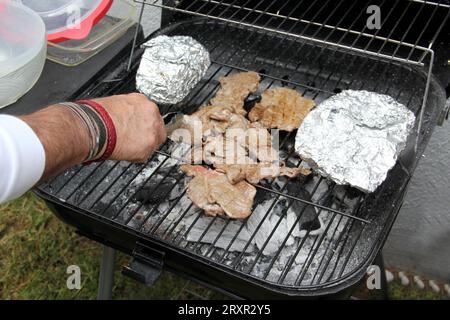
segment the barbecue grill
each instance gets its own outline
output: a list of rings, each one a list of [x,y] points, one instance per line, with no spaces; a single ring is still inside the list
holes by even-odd
[[[250,69],[259,73],[263,78],[259,91],[282,86],[292,88],[318,103],[345,89],[368,90],[390,95],[413,111],[416,116],[415,134],[411,135],[406,149],[382,185],[373,193],[367,195],[350,187],[338,186],[317,175],[292,181],[283,178],[260,182],[252,216],[246,221],[233,221],[218,217],[206,217],[186,196],[187,177],[179,172],[179,158],[170,155],[174,144],[168,141],[145,165],[111,161],[73,168],[38,188],[37,192],[60,218],[77,228],[80,234],[130,255],[134,258],[130,266],[124,268],[124,274],[151,285],[163,268],[233,295],[248,298],[297,297],[321,297],[343,293],[361,280],[381,249],[400,209],[408,184],[445,105],[445,90],[432,73],[435,60],[434,45],[450,14],[450,5],[443,1],[374,1],[369,4],[379,6],[381,14],[381,29],[372,29],[368,23],[367,2],[348,0],[281,1],[267,0],[225,0],[157,1],[138,1],[142,12],[156,6],[163,8],[163,28],[152,35],[189,35],[201,43],[210,51],[212,64],[205,77],[181,104],[162,107],[162,113],[180,111],[189,114],[208,102],[219,88],[219,77]],[[135,76],[143,50],[136,39],[131,51],[124,52],[113,61],[109,67],[72,99],[135,92]],[[302,162],[294,152],[294,133],[280,135],[281,160],[291,165],[299,166]]]

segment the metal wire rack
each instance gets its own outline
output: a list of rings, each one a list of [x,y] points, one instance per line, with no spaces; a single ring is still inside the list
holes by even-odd
[[[289,0],[285,1],[267,0],[186,0],[171,1],[150,0],[133,0],[143,6],[148,5],[160,7],[166,9],[222,21],[290,36],[324,45],[334,46],[368,54],[423,66],[423,61],[444,25],[450,14],[450,5],[444,1],[408,0],[400,0],[388,1],[384,0],[367,2],[363,1],[339,0],[323,0],[305,1]],[[379,8],[379,25],[371,23],[370,19],[374,6]],[[358,12],[357,16],[350,16],[350,12]],[[329,40],[331,36],[337,37],[338,40]],[[412,13],[414,18],[410,21]]]

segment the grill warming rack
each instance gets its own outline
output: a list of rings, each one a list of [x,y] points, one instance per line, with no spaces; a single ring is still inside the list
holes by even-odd
[[[343,283],[354,276],[365,272],[364,267],[371,255],[379,250],[394,220],[417,157],[401,157],[386,182],[373,194],[366,196],[351,188],[341,188],[316,175],[308,184],[312,202],[286,192],[287,181],[265,182],[258,186],[258,193],[270,196],[270,205],[264,208],[239,252],[234,250],[247,226],[217,217],[205,220],[202,212],[193,211],[193,204],[186,200],[185,177],[177,172],[179,161],[170,154],[170,143],[166,143],[146,164],[140,165],[110,161],[85,167],[73,168],[40,188],[39,194],[51,202],[67,205],[84,214],[102,218],[112,225],[120,226],[163,244],[167,248],[189,252],[197,259],[235,273],[243,279],[251,279],[261,285],[294,292],[304,291],[308,295],[327,290],[339,290],[337,283]],[[161,32],[168,35],[180,34],[192,36],[204,44],[211,54],[213,63],[206,76],[183,103],[183,112],[190,113],[209,101],[219,87],[219,77],[243,70],[257,70],[262,76],[261,90],[276,86],[290,86],[318,103],[343,89],[364,89],[389,94],[410,108],[417,116],[421,111],[421,103],[428,76],[417,71],[414,65],[349,54],[330,46],[318,47],[300,39],[223,22],[200,20],[168,27]],[[133,92],[135,88],[134,79],[143,49],[137,45],[132,60],[94,84],[81,94],[83,97]],[[321,233],[315,234],[315,228],[307,228],[306,233],[292,244],[290,236],[298,229],[302,218],[312,206],[321,220]],[[293,150],[294,133],[280,137],[280,149],[284,151],[282,160],[301,165]],[[427,141],[431,125],[437,117],[429,103],[426,114],[426,129],[419,142]],[[136,196],[147,187],[147,194],[159,194],[159,200],[148,204],[136,200]],[[284,218],[295,203],[302,203],[303,208],[288,225]],[[272,215],[280,200],[287,202],[278,216]],[[187,238],[200,224],[204,227],[190,242]],[[178,189],[168,204],[161,202]],[[176,111],[177,106],[169,106],[163,112]],[[260,242],[255,252],[250,252],[256,241]],[[274,244],[276,248],[270,255],[265,254]],[[435,99],[436,90],[433,84],[431,99]],[[279,231],[282,227],[287,233],[280,236]],[[122,75],[122,82],[113,80]],[[219,246],[225,236],[226,244]],[[208,243],[203,240],[212,236]],[[314,198],[319,194],[327,196]]]
[[[176,0],[133,0],[141,6],[139,24],[142,20],[145,6],[151,6],[191,15],[203,17],[254,29],[278,34],[344,50],[348,50],[362,54],[427,68],[427,79],[423,96],[416,134],[415,153],[417,149],[424,119],[423,115],[429,92],[430,81],[435,57],[432,47],[438,35],[450,16],[450,5],[444,0],[429,1],[425,0],[375,0],[371,2],[348,0]],[[380,26],[367,23],[371,14],[378,14]],[[134,50],[134,45],[131,51],[129,69]],[[349,14],[359,12],[355,18]]]

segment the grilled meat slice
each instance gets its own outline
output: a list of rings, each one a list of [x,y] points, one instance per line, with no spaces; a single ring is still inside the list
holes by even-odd
[[[191,116],[193,117],[197,117],[201,122],[203,126],[203,138],[205,139],[208,137],[217,135],[225,133],[227,129],[241,129],[246,130],[250,124],[249,120],[242,115],[237,114],[224,107],[211,106],[202,107],[202,108]]]
[[[261,102],[255,105],[249,114],[249,119],[253,122],[259,122],[266,128],[277,128],[281,130],[290,132],[296,129],[298,129],[306,116],[315,105],[314,101],[303,97],[296,91],[292,89],[280,87],[281,88],[269,89],[263,93]]]
[[[192,144],[198,145],[201,140],[213,136],[225,133],[227,129],[234,128],[239,128],[245,130],[249,127],[250,121],[246,118],[247,112],[243,109],[245,100],[249,94],[255,92],[258,88],[260,80],[260,76],[254,72],[243,72],[220,78],[221,87],[215,96],[208,105],[202,107],[196,112],[191,115],[187,115],[177,118],[176,121],[167,128],[169,138],[174,141],[178,141],[182,140],[187,144],[189,139],[184,136],[191,135]]]
[[[216,176],[211,170],[211,173],[200,174],[196,172],[193,179],[189,183],[187,192],[188,196],[195,205],[205,211],[206,215],[212,216],[223,215],[225,213],[223,209],[209,194],[210,190],[210,186],[208,180],[216,178]],[[183,167],[180,168],[183,170]]]
[[[203,140],[207,140],[209,137],[213,137],[225,134],[228,129],[238,129],[247,130],[251,122],[243,116],[232,112],[228,109],[223,107],[205,106],[198,111],[191,115],[185,115],[182,117],[177,118],[175,122],[166,127],[170,139],[177,142],[182,141],[188,144],[190,139],[193,145],[197,145],[201,144]],[[191,136],[191,138],[184,138],[187,136]]]
[[[213,170],[210,170],[202,166],[184,165],[179,169],[193,178],[188,184],[187,193],[189,197],[195,205],[204,210],[206,214],[210,216],[225,215],[233,219],[244,219],[251,215],[253,203],[256,193],[256,188],[244,181],[242,181],[234,185],[230,183],[226,175]]]
[[[254,161],[247,156],[248,152],[244,141],[235,140],[230,137],[229,139],[221,135],[219,136],[209,137],[206,141],[203,148],[203,160],[208,164],[228,163],[232,164],[237,163],[251,163]]]
[[[253,184],[257,184],[264,179],[272,179],[281,176],[286,176],[290,178],[294,178],[300,175],[307,176],[311,174],[311,170],[304,168],[291,168],[284,166],[279,166],[275,164],[261,163],[256,164],[233,165],[221,164],[216,164],[215,167],[217,171],[224,173],[232,184],[238,183],[241,181],[245,180]]]
[[[254,122],[245,134],[246,146],[250,158],[257,160],[264,163],[271,163],[279,161],[279,154],[274,145],[273,144],[273,139],[269,131],[258,124]]]
[[[254,72],[240,72],[220,79],[221,87],[214,98],[210,101],[210,105],[217,107],[224,107],[237,114],[244,115],[244,117],[247,113],[244,108],[244,103],[249,94],[257,91],[261,79],[258,73]]]
[[[223,135],[211,135],[205,139],[203,159],[209,164],[223,163],[230,164],[250,164],[259,162],[268,163],[278,162],[279,154],[273,145],[273,140],[271,135],[266,128],[254,127],[252,123],[247,130],[231,130],[235,128],[228,128]]]
[[[167,136],[173,141],[178,143],[182,142],[194,146],[200,146],[203,144],[202,135],[203,124],[202,124],[201,120],[196,117],[191,116],[187,115],[185,115],[176,118],[174,122],[166,126]]]

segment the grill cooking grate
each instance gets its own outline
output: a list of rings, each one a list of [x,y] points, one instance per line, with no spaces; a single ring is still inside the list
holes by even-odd
[[[231,270],[245,278],[250,277],[260,282],[291,289],[311,289],[338,282],[360,270],[373,252],[378,250],[384,237],[386,226],[394,222],[396,204],[389,201],[390,197],[402,195],[414,166],[410,155],[401,158],[383,185],[373,194],[366,196],[354,189],[335,185],[318,176],[292,181],[281,178],[271,182],[263,182],[259,187],[253,215],[245,222],[230,221],[220,217],[208,218],[190,202],[186,194],[187,178],[178,171],[178,159],[169,157],[174,144],[168,142],[144,165],[110,161],[85,167],[76,167],[41,187],[41,191],[56,201],[74,206],[88,215],[100,216],[111,222],[135,231],[147,238],[161,241],[169,248],[180,250],[225,270]],[[190,35],[202,43],[210,51],[213,62],[206,76],[181,105],[168,107],[164,112],[180,109],[189,114],[212,98],[219,87],[219,77],[244,70],[257,70],[263,78],[259,91],[272,87],[288,86],[319,103],[330,96],[344,89],[365,89],[391,95],[418,114],[420,109],[426,75],[416,72],[413,68],[390,61],[377,60],[344,52],[335,47],[319,46],[284,35],[276,35],[219,22],[201,20],[177,25],[165,30],[166,35]],[[112,82],[108,78],[88,89],[89,95],[135,92],[134,76],[142,50],[138,50],[132,66],[133,71],[120,82]],[[290,165],[300,165],[300,160],[293,151],[295,133],[280,135],[280,147],[284,161]],[[428,122],[432,112],[424,114]]]

